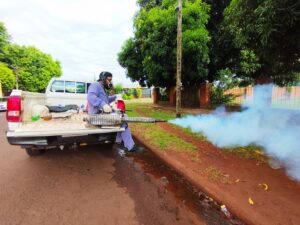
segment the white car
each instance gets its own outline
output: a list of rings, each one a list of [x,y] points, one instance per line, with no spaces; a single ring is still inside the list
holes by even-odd
[[[7,104],[6,99],[2,98],[0,98],[0,111],[6,111],[7,109]]]

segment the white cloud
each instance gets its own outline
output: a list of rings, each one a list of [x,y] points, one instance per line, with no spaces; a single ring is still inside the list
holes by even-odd
[[[0,15],[0,21],[4,22],[5,26],[15,42],[21,45],[33,45],[45,52],[49,53],[56,59],[60,60],[63,70],[63,76],[70,78],[73,77],[83,77],[86,79],[93,79],[95,74],[96,78],[101,70],[106,70],[111,71],[114,75],[115,83],[121,82],[127,85],[131,83],[129,79],[126,79],[125,70],[118,65],[117,58],[117,54],[126,39],[132,36],[132,19],[137,9],[136,0],[112,0],[108,1],[100,0],[51,0],[46,1],[36,0],[29,0],[25,1],[21,0],[1,0]]]

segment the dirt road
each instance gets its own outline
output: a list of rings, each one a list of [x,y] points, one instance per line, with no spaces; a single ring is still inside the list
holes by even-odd
[[[49,224],[54,225],[67,224],[103,224],[107,225],[114,224],[157,224],[225,224],[219,214],[213,212],[211,217],[201,218],[201,215],[210,214],[206,212],[200,213],[186,203],[185,194],[176,194],[176,190],[169,191],[166,187],[169,183],[169,179],[154,171],[150,164],[145,164],[142,157],[121,157],[116,152],[101,146],[87,148],[76,151],[69,151],[52,150],[43,155],[36,157],[28,157],[24,150],[18,147],[9,145],[6,140],[5,135],[6,124],[3,112],[0,117],[0,225],[25,224]]]

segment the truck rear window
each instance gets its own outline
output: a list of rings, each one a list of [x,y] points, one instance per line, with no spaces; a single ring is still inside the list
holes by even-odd
[[[85,83],[83,82],[76,82],[76,93],[83,94],[85,94]]]
[[[51,92],[64,92],[65,90],[65,88],[64,81],[54,81],[52,84],[51,88]]]
[[[75,88],[76,90],[75,86],[75,82],[71,81],[66,81],[65,84],[65,89],[66,93],[75,93]]]

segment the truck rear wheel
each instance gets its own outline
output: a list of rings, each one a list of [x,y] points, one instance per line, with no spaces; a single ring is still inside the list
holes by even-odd
[[[27,148],[25,149],[27,154],[30,156],[36,156],[42,154],[44,151],[41,149],[31,148]]]

